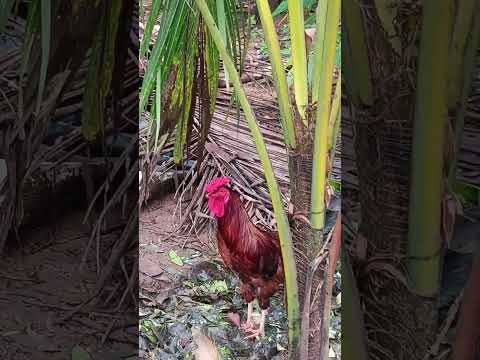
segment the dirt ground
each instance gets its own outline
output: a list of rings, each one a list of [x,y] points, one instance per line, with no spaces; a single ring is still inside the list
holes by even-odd
[[[138,330],[137,320],[133,318],[128,325],[122,312],[109,310],[102,304],[92,308],[82,308],[67,318],[77,306],[83,302],[95,288],[96,270],[96,262],[94,252],[88,257],[83,271],[79,271],[79,266],[89,235],[88,227],[82,224],[83,212],[76,212],[57,219],[56,225],[28,230],[21,235],[21,246],[13,246],[9,253],[2,257],[0,264],[0,358],[16,360],[31,359],[89,359],[89,357],[72,357],[72,353],[89,353],[92,359],[103,359],[136,358],[136,334]],[[103,237],[101,246],[106,246],[119,233],[111,232]],[[125,334],[124,325],[130,334]]]
[[[193,264],[204,260],[219,259],[216,255],[215,249],[211,240],[206,232],[197,235],[179,234],[173,234],[178,225],[179,218],[175,216],[176,204],[173,193],[159,196],[159,199],[149,201],[148,206],[141,211],[139,232],[140,278],[140,289],[166,295],[173,285],[178,275],[187,275]],[[186,263],[181,266],[174,263],[168,254],[171,250],[175,251],[178,256],[185,258],[195,258],[193,263]]]
[[[286,353],[287,341],[286,317],[283,294],[281,290],[272,298],[267,321],[266,336],[255,341],[243,339],[245,335],[231,318],[244,321],[246,317],[246,304],[239,294],[237,276],[226,270],[216,250],[213,228],[200,234],[186,235],[173,232],[179,224],[177,204],[173,194],[169,193],[150,200],[148,205],[140,215],[140,358],[160,360],[192,359],[191,352],[195,346],[192,336],[194,329],[199,329],[211,337],[224,359],[283,359]],[[333,320],[332,332],[334,337],[339,328],[339,318],[337,314]],[[335,339],[335,349],[339,351],[339,339]],[[255,314],[258,321],[260,311],[256,307]]]
[[[281,343],[286,346],[285,315],[282,303],[284,298],[279,293],[272,302],[270,320],[267,330],[268,339],[257,341],[245,340],[242,331],[230,320],[230,316],[244,321],[246,314],[246,306],[238,291],[238,282],[235,275],[226,270],[216,250],[213,231],[208,230],[198,235],[172,234],[178,225],[179,219],[174,215],[177,204],[173,194],[166,194],[150,202],[140,215],[140,357],[146,359],[190,359],[194,344],[192,336],[193,328],[198,327],[213,339],[222,355],[226,359],[240,358],[249,359],[256,349],[260,352],[272,354],[272,349],[282,348]],[[267,355],[258,359],[275,358]]]

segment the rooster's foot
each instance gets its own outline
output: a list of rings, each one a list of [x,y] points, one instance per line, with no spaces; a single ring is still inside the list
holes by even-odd
[[[246,322],[241,325],[241,329],[245,331],[246,332],[248,332],[255,329],[254,327],[254,323],[252,322],[246,321],[248,322]]]
[[[249,334],[246,337],[245,335],[245,339],[249,340],[250,339],[255,339],[261,336],[265,336],[264,329],[258,328],[259,329],[251,328],[248,330],[245,331]]]

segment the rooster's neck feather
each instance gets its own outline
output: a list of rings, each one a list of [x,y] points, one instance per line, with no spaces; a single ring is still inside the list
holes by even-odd
[[[245,250],[250,247],[256,247],[256,239],[259,237],[254,235],[259,231],[252,222],[247,213],[244,206],[239,197],[236,193],[230,190],[230,198],[225,208],[225,212],[224,216],[218,219],[218,230],[228,245],[238,248],[241,247]]]

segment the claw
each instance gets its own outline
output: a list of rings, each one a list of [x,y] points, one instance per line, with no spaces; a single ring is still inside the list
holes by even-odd
[[[246,332],[250,333],[244,338],[247,339],[255,339],[261,336],[265,336],[265,322],[266,318],[267,310],[262,310],[262,315],[259,328],[255,328],[251,327],[251,328],[245,331]]]
[[[259,328],[260,329],[252,329],[249,331],[247,331],[251,333],[249,335],[245,336],[245,339],[249,340],[250,339],[255,339],[261,336],[264,336],[265,334],[263,329]]]
[[[248,331],[254,328],[254,324],[252,322],[248,322],[248,321],[246,322],[241,325],[241,329],[245,331]]]

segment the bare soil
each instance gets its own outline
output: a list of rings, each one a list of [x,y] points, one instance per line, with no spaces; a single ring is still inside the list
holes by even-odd
[[[224,359],[254,359],[256,354],[259,359],[280,359],[279,354],[286,346],[286,316],[283,304],[283,297],[280,292],[273,297],[266,330],[267,336],[256,341],[244,339],[245,333],[238,328],[240,322],[246,319],[246,305],[239,292],[237,276],[226,269],[219,257],[214,236],[213,221],[210,228],[200,234],[173,233],[180,223],[176,213],[177,203],[173,194],[167,194],[150,201],[149,205],[141,211],[140,220],[140,358],[169,360],[190,359],[195,346],[192,336],[195,328],[210,336]],[[184,261],[180,264],[175,264],[172,252]],[[254,319],[258,321],[260,313],[259,309],[255,309]]]
[[[140,289],[148,292],[162,294],[160,297],[166,297],[169,290],[173,288],[179,275],[187,275],[193,264],[206,260],[219,259],[216,253],[214,245],[206,232],[191,235],[182,233],[175,233],[180,219],[175,215],[177,205],[173,194],[165,194],[156,199],[149,201],[148,206],[141,211],[140,218],[139,232],[140,236],[139,241],[139,263],[140,270],[139,279]],[[174,263],[168,255],[172,249],[178,256],[183,258],[191,256],[193,251],[198,256],[193,263],[186,263],[181,266]]]
[[[84,307],[73,313],[77,306],[90,296],[94,288],[97,275],[95,255],[92,251],[82,272],[78,268],[89,237],[89,228],[82,224],[83,212],[76,212],[57,219],[56,224],[26,231],[21,235],[21,244],[2,257],[0,264],[0,358],[16,360],[31,359],[70,359],[74,347],[79,346],[91,355],[91,359],[112,359],[127,358],[136,355],[136,334],[138,327],[135,317],[128,323],[123,312],[108,311],[102,303],[96,306]],[[111,232],[103,237],[100,251],[114,239],[119,233]],[[124,331],[126,326],[130,336]]]

